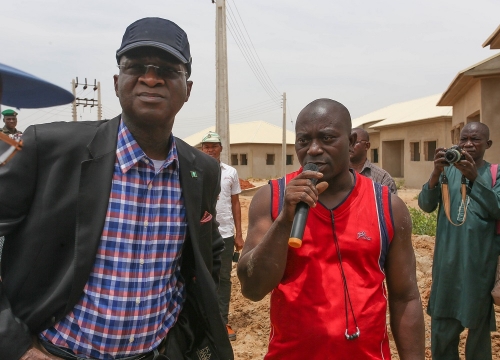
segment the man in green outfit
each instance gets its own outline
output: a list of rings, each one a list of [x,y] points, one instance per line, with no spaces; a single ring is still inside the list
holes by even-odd
[[[445,148],[437,148],[434,159],[434,167],[429,180],[423,187],[418,199],[419,207],[426,212],[433,212],[439,205],[431,291],[427,312],[431,317],[431,347],[433,359],[459,359],[458,347],[461,333],[465,327],[469,329],[465,349],[466,359],[492,359],[491,339],[490,332],[496,328],[492,299],[490,292],[493,287],[499,249],[499,238],[495,233],[495,221],[500,218],[500,177],[495,172],[496,184],[492,187],[491,164],[483,159],[485,151],[491,147],[492,142],[489,138],[489,129],[485,124],[476,122],[466,124],[461,132],[459,144],[461,148],[461,160],[451,164],[445,159]],[[457,225],[463,222],[462,226],[454,226],[447,218],[441,197],[449,192],[450,220]],[[466,184],[466,198],[462,201],[461,188],[462,179]],[[448,191],[442,184],[444,174],[448,180]]]
[[[17,117],[18,113],[11,109],[7,109],[7,110],[2,111],[3,119],[5,126],[0,130],[1,132],[18,141],[20,140],[22,133],[16,129],[17,123]]]

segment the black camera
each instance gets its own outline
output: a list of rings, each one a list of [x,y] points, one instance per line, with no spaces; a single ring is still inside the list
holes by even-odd
[[[465,156],[462,153],[462,149],[461,147],[457,145],[453,145],[453,146],[446,150],[444,155],[445,159],[449,164],[453,164],[462,160],[465,160]]]

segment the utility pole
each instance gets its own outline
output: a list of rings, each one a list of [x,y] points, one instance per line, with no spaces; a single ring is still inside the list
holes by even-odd
[[[228,95],[228,74],[227,51],[226,24],[226,4],[225,0],[215,0],[216,6],[216,131],[221,137],[223,149],[220,157],[222,162],[229,164],[230,154],[229,112]]]
[[[77,122],[77,118],[76,101],[76,84],[74,79],[72,79],[72,91],[74,98],[73,102],[72,103],[72,115],[73,121]]]
[[[100,82],[97,82],[98,101],[98,108],[97,112],[98,120],[102,120],[102,106],[101,95],[101,91]]]
[[[78,76],[76,79],[72,79],[72,91],[75,98],[72,104],[72,109],[73,121],[77,121],[77,106],[83,106],[84,108],[88,106],[92,108],[97,105],[97,112],[98,120],[102,120],[102,114],[101,91],[100,82],[94,80],[94,84],[93,88],[94,92],[94,97],[97,90],[98,99],[80,98],[76,97],[76,89],[79,85],[83,85],[83,90],[87,89],[89,85],[87,82],[87,78],[85,78],[85,83],[78,83]]]
[[[286,149],[287,145],[286,138],[286,92],[284,92],[283,95],[283,107],[282,134],[282,175],[285,176],[286,174]]]

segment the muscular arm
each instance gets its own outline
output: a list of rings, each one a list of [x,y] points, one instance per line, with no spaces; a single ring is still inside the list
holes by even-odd
[[[235,247],[237,251],[241,250],[243,247],[244,242],[243,241],[241,223],[241,207],[239,199],[239,194],[231,195],[231,197],[232,213],[236,231],[235,238]]]
[[[274,223],[273,223],[270,213],[270,208],[271,190],[270,186],[265,186],[258,191],[254,196],[250,205],[249,212],[249,222],[247,236],[241,257],[238,263],[238,276],[241,283],[242,291],[244,296],[254,301],[259,301],[278,285],[283,275],[286,264],[288,247],[288,240],[293,219],[290,221],[280,214]]]
[[[393,195],[391,199],[394,217],[394,236],[390,246],[385,266],[389,299],[390,322],[400,359],[425,359],[425,343],[423,311],[416,276],[416,262],[411,240],[412,223],[411,218],[404,202],[398,197]]]
[[[259,301],[279,284],[284,273],[287,259],[289,237],[297,203],[302,201],[314,207],[318,198],[318,191],[309,178],[321,179],[322,173],[307,171],[299,175],[288,184],[285,193],[284,206],[282,211],[273,223],[270,212],[271,192],[270,186],[263,187],[255,194],[250,205],[249,214],[249,223],[247,236],[241,257],[238,263],[238,276],[241,283],[243,296],[255,301]],[[324,182],[318,185],[318,189],[323,190],[328,186]]]

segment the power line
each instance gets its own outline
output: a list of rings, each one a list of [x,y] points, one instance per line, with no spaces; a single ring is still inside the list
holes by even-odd
[[[36,112],[31,114],[25,118],[23,119],[23,125],[26,126],[32,125],[34,124],[44,122],[41,120],[45,120],[49,117],[61,116],[62,113],[66,111],[71,111],[70,105],[65,105],[59,109],[55,108],[54,108],[48,111],[44,110],[39,110]],[[44,114],[27,122],[24,121],[27,118],[32,116],[33,115],[38,115],[40,112]],[[69,112],[68,117],[68,122],[71,117],[71,115]]]
[[[293,120],[294,118],[291,113],[290,107],[288,105],[287,103],[288,115],[290,119],[290,123],[291,121],[292,125],[294,124],[294,120]]]
[[[274,106],[273,107],[263,108],[259,110],[248,113],[243,113],[237,116],[231,116],[231,122],[238,122],[242,120],[250,118],[254,118],[260,115],[280,110]],[[215,118],[210,119],[202,120],[195,121],[191,121],[190,119],[183,119],[181,124],[180,122],[176,123],[178,128],[191,128],[200,126],[204,125],[209,126],[215,124]]]
[[[232,118],[232,120],[236,121],[249,118],[251,117],[255,117],[256,115],[260,115],[271,112],[277,111],[280,109],[278,109],[275,107],[271,109],[264,109],[258,112],[257,112],[250,114],[243,115]]]
[[[258,115],[267,112],[274,111],[278,109],[275,104],[272,100],[268,100],[263,102],[258,103],[234,110],[230,110],[230,117],[232,120],[236,120],[242,117],[249,117],[254,115]],[[182,120],[184,124],[189,123],[189,127],[198,124],[202,124],[206,122],[215,122],[215,116],[198,116],[200,117],[185,118]]]
[[[256,109],[252,109],[245,111],[243,111],[239,113],[232,116],[232,118],[236,118],[240,116],[244,116],[261,113],[264,111],[270,110],[268,111],[275,110],[280,110],[273,104],[267,106],[258,108]]]
[[[121,109],[117,111],[116,109],[113,109],[104,105],[100,105],[102,106],[103,114],[103,115],[105,119],[109,119],[113,118],[119,114],[121,113]],[[104,110],[106,111],[106,115],[104,115]]]
[[[240,32],[238,32],[237,25],[233,24],[233,21],[229,15],[228,18],[228,29],[236,43],[245,60],[254,74],[258,81],[272,100],[278,97],[273,93],[273,89],[267,84],[266,80],[261,71],[258,64],[256,62],[254,57],[245,41]]]
[[[233,3],[239,18],[245,30],[246,36],[241,29],[238,19],[235,15],[230,5],[228,3],[228,10],[226,14],[228,18],[228,29],[244,58],[260,84],[271,99],[275,101],[280,97],[279,92],[273,82],[272,82],[259,57],[252,42],[242,18],[236,5],[233,0]],[[251,47],[249,44],[250,41]]]
[[[254,51],[253,52],[257,58],[259,63],[269,82],[274,90],[280,97],[281,93],[274,84],[268,74],[257,52],[249,34],[241,16],[234,0],[232,1],[237,12],[239,19],[240,19],[248,39]],[[230,4],[228,7],[232,13],[231,7]]]
[[[244,58],[254,75],[264,90],[270,98],[276,101],[277,101],[277,97],[276,97],[265,83],[262,78],[260,74],[258,69],[256,68],[251,59],[246,54],[244,48],[243,50],[243,45],[240,45],[239,40],[235,34],[232,32],[236,32],[232,29],[232,26],[230,22],[228,24],[228,29],[230,33],[231,34]]]
[[[72,88],[73,94],[75,98],[72,104],[72,113],[73,121],[77,121],[77,107],[82,105],[84,110],[88,105],[90,108],[90,112],[95,105],[97,108],[97,119],[101,120],[102,116],[101,89],[100,83],[94,78],[94,84],[88,83],[86,77],[84,83],[79,82],[78,77],[76,77],[76,82],[74,78],[72,81]],[[90,89],[81,97],[77,96],[76,90],[79,85],[82,85],[82,90]],[[92,90],[92,99],[86,97],[91,95],[90,94]],[[97,101],[95,98],[95,93],[97,90]],[[80,114],[80,119],[82,116]]]

